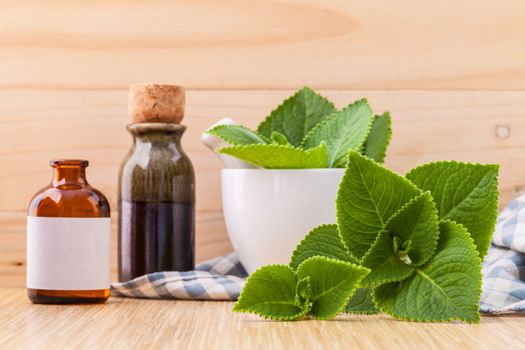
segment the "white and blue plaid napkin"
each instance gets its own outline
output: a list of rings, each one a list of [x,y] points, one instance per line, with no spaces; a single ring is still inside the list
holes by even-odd
[[[480,304],[480,312],[494,314],[525,312],[525,194],[510,203],[498,217],[496,228],[488,254],[484,259],[482,272],[483,276],[482,294]]]
[[[520,312],[525,312],[525,194],[510,203],[498,217],[496,228],[490,249],[483,263],[483,291],[480,303],[480,312],[494,314]],[[114,283],[111,290],[112,296],[143,298],[170,299],[221,300],[237,300],[245,282],[247,275],[236,254],[232,254],[212,259],[198,265],[194,271],[180,272],[161,272],[149,274],[124,283]]]
[[[111,295],[121,297],[164,299],[222,300],[237,300],[238,297],[244,285],[247,274],[237,257],[236,253],[231,254],[209,260],[198,265],[195,270],[191,271],[179,272],[174,271],[153,273],[142,276],[130,281],[119,283],[113,283],[111,287]]]

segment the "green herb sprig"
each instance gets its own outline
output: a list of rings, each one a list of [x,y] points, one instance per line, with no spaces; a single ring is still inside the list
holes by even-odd
[[[322,225],[312,230],[297,247],[293,254],[289,265],[273,265],[262,267],[250,276],[233,311],[254,313],[266,318],[281,320],[293,320],[309,317],[320,319],[332,318],[341,312],[369,314],[383,312],[402,320],[436,322],[459,320],[471,323],[479,323],[478,305],[481,292],[481,261],[487,251],[496,220],[498,203],[498,165],[486,165],[443,161],[422,165],[401,176],[356,151],[350,151],[347,160],[346,171],[339,188],[336,202],[337,225]]]
[[[217,136],[228,142],[231,146],[220,149],[219,153],[231,155],[249,163],[268,169],[323,168],[344,167],[349,150],[355,150],[379,162],[383,162],[386,150],[391,137],[391,120],[388,112],[375,117],[366,99],[357,101],[338,111],[331,102],[308,87],[304,87],[286,100],[279,106],[258,126],[256,132],[242,125],[219,125],[207,131],[207,133]]]

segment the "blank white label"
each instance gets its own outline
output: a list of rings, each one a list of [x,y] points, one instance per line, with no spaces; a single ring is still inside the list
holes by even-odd
[[[93,290],[108,289],[110,285],[110,218],[72,218],[38,217],[28,216],[27,225],[27,287],[33,289],[60,290]]]

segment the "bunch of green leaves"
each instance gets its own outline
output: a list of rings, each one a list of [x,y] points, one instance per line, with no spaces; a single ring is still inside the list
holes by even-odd
[[[279,106],[258,126],[256,132],[240,125],[219,125],[207,131],[207,133],[217,136],[228,142],[232,146],[219,149],[219,153],[230,155],[263,168],[275,169],[344,167],[349,150],[356,150],[379,162],[383,162],[391,134],[391,120],[388,112],[375,117],[366,99],[359,100],[338,111],[331,102],[308,87],[304,87],[286,100]]]
[[[481,291],[481,261],[487,251],[496,220],[498,201],[498,166],[443,161],[426,164],[411,170],[403,177],[355,151],[351,151],[348,158],[347,169],[339,187],[337,198],[337,224],[320,226],[312,230],[297,247],[288,266],[276,265],[263,267],[250,276],[233,310],[255,313],[267,318],[289,320],[310,316],[316,318],[331,318],[340,312],[369,314],[381,311],[403,320],[438,322],[456,320],[474,323],[479,322],[478,304]]]

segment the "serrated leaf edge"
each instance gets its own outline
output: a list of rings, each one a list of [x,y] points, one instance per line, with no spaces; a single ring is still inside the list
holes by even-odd
[[[493,200],[494,205],[493,206],[493,211],[497,213],[498,213],[499,203],[499,197],[500,193],[499,188],[499,172],[500,168],[499,164],[492,164],[496,166],[495,168],[496,172],[495,181],[496,191],[494,191],[492,200]],[[490,242],[485,249],[481,253],[478,249],[476,249],[481,260],[486,256],[490,247]],[[493,229],[491,236],[491,240],[494,233],[495,228],[497,221],[497,214],[493,219],[491,225]],[[467,228],[467,232],[469,232]],[[476,247],[477,248],[477,245],[475,245]]]
[[[359,150],[362,150],[365,143],[372,129],[373,121],[374,123],[374,118],[372,118],[368,125],[366,132],[364,134],[359,146],[355,149],[352,149],[361,155],[365,155]],[[347,157],[343,157],[343,158],[339,160],[340,161],[336,163],[331,165],[331,167],[338,168],[345,168],[346,166],[347,161]],[[370,106],[368,103],[367,99],[363,99],[361,100],[365,100],[372,113],[373,116],[374,114]],[[366,157],[370,159],[372,158]],[[376,161],[372,159],[374,162]],[[382,166],[382,163],[378,163],[381,164]]]
[[[416,322],[430,322],[434,323],[450,321],[456,320],[468,323],[480,323],[480,315],[478,310],[477,312],[477,320],[471,320],[461,317],[452,317],[440,319],[427,319],[411,317],[403,316],[392,313],[387,310],[378,303],[376,299],[375,288],[372,293],[372,300],[377,309],[381,312],[388,314],[393,317],[400,320]],[[468,233],[467,237],[472,249],[477,252],[476,246],[468,230],[462,225],[452,220],[442,220],[439,222],[448,223],[452,223],[457,225],[461,227]],[[481,297],[482,290],[480,282],[477,288],[476,299],[475,304],[478,305]],[[477,258],[478,262],[476,266],[480,267],[479,268],[479,276],[478,280],[481,281],[482,280],[481,267],[481,259],[478,254]]]
[[[379,314],[380,312],[378,308],[374,305],[376,308],[376,310],[372,311],[346,311],[345,309],[341,312],[343,313],[353,315],[372,315]]]
[[[411,169],[405,174],[405,178],[410,181],[408,178],[412,172],[428,166],[435,165],[439,166],[440,164],[446,165],[450,164],[454,166],[461,165],[486,168],[492,168],[496,173],[495,179],[496,181],[496,190],[493,194],[492,198],[494,203],[493,210],[497,213],[499,205],[499,176],[500,164],[486,164],[475,162],[459,162],[455,160],[445,161],[434,161],[422,164],[415,167]],[[488,252],[490,244],[483,250],[485,251],[481,252],[477,249],[477,244],[476,249],[480,258],[484,258]],[[491,226],[495,227],[497,220],[497,216],[491,221],[493,221]],[[416,187],[418,186],[414,184]],[[467,230],[470,233],[471,232]]]
[[[292,321],[297,320],[305,316],[309,311],[308,309],[304,310],[300,313],[296,315],[290,316],[282,316],[277,317],[268,315],[261,312],[243,308],[238,307],[238,304],[242,299],[245,292],[245,288],[243,288],[239,296],[237,301],[232,308],[232,312],[241,313],[248,313],[257,315],[263,318],[268,319],[282,321]],[[266,265],[259,268],[251,274],[254,275],[264,269],[272,267],[283,267],[283,266],[287,267],[297,276],[294,270],[287,265],[281,264],[269,264],[271,265]],[[301,305],[297,305],[298,308],[301,308]],[[294,286],[294,290],[295,288],[298,286]]]
[[[346,308],[348,305],[349,304],[345,305],[343,313],[349,314],[366,315],[370,315],[377,314],[380,312],[372,299],[372,303],[375,309],[376,310],[358,311],[347,311]],[[372,296],[373,288],[370,292],[370,296]],[[350,301],[350,300],[353,296],[349,299],[349,303]],[[357,288],[361,287],[363,286],[360,286]]]
[[[312,232],[313,232],[319,229],[328,228],[335,228],[337,232],[340,233],[338,229],[337,224],[322,224],[315,227],[308,232],[300,242],[299,242],[294,250],[290,259],[289,265],[292,270],[297,271],[292,266],[293,261],[298,258],[298,255],[299,247],[303,245]],[[347,253],[353,257],[351,253],[347,250],[343,243],[341,242]],[[340,237],[338,233],[338,237],[340,241]],[[358,259],[354,257],[357,261],[359,260]],[[323,256],[321,255],[315,255],[318,256]],[[345,260],[340,260],[343,261]]]
[[[226,147],[220,148],[215,152],[222,154],[227,154],[251,164],[262,167],[261,165],[251,161],[243,159],[229,153],[227,152],[232,149],[246,149],[263,146],[270,147],[280,148],[285,149],[291,149],[295,151],[302,152],[307,156],[309,156],[320,149],[324,149],[326,154],[326,143],[322,142],[316,147],[306,150],[301,148],[295,147],[292,145],[284,145],[272,143],[266,144],[261,144],[237,145]],[[326,163],[324,167],[326,169]]]
[[[316,130],[317,129],[321,128],[324,124],[326,124],[336,115],[343,112],[348,109],[352,107],[364,104],[368,105],[369,108],[373,115],[373,113],[367,99],[366,98],[362,98],[362,99],[357,100],[349,104],[342,109],[340,110],[336,110],[327,116],[324,120],[319,123],[314,127],[307,133],[305,135],[303,139],[300,144],[300,147],[304,148],[306,142],[309,138]]]
[[[415,197],[408,202],[404,205],[393,215],[386,221],[385,225],[388,226],[389,222],[403,210],[414,202],[415,202],[427,194],[429,196],[435,211],[433,212],[435,220],[438,224],[438,233],[439,231],[439,225],[440,221],[439,216],[437,213],[437,207],[435,202],[430,191],[424,191],[419,195]],[[427,262],[435,255],[439,240],[439,233],[438,235],[438,239],[434,241],[432,248],[432,253],[427,259],[420,263],[409,265],[415,267],[424,265]],[[411,180],[406,179],[409,181]]]
[[[378,163],[383,164],[385,160],[388,147],[390,144],[393,132],[392,125],[392,119],[389,111],[385,111],[384,113],[379,116],[386,116],[388,121],[388,136],[383,148],[382,149],[382,156]],[[366,139],[364,144],[365,146],[366,144]],[[367,138],[368,140],[368,135]]]
[[[373,116],[374,114],[372,109],[366,98],[362,98],[351,103],[342,109],[340,110],[336,110],[326,117],[319,123],[310,130],[303,138],[299,146],[301,148],[306,149],[305,144],[309,138],[317,131],[315,130],[322,128],[325,124],[329,123],[331,119],[335,118],[339,113],[342,113],[348,109],[356,107],[356,108],[362,104],[367,106]],[[362,139],[359,143],[359,146],[356,147],[356,150],[360,150],[365,143],[372,128],[374,118],[372,118],[368,125],[366,132],[363,135]],[[332,168],[344,167],[346,161],[342,160],[336,164],[335,160],[328,159],[327,167]]]
[[[318,320],[326,320],[331,319],[340,313],[341,313],[344,308],[348,303],[350,299],[353,295],[363,279],[368,274],[370,270],[368,268],[348,262],[336,259],[332,259],[324,256],[313,256],[306,259],[301,263],[297,269],[299,272],[300,267],[306,262],[312,259],[319,259],[327,261],[339,263],[355,267],[359,270],[366,273],[359,277],[356,281],[356,283],[349,295],[336,312],[328,316],[322,317],[317,316],[311,313],[310,314],[311,317]],[[329,292],[330,291],[322,293],[319,297]],[[342,284],[344,281],[344,279],[342,283],[338,283],[336,287]],[[312,304],[316,301],[312,298]],[[335,289],[335,286],[329,290]]]
[[[248,309],[237,308],[233,307],[232,312],[239,313],[248,313],[256,315],[265,319],[267,319],[279,321],[295,321],[300,319],[307,315],[309,311],[308,309],[302,310],[302,312],[292,316],[279,316],[277,317],[272,315],[268,315],[259,311]],[[299,308],[301,308],[301,306],[297,305],[295,305]]]
[[[406,172],[404,176],[408,178],[409,174],[412,172],[431,165],[449,164],[456,165],[464,165],[480,167],[491,167],[499,171],[500,165],[498,164],[487,163],[471,162],[464,162],[453,160],[440,160],[438,161],[433,161],[422,164],[419,165],[413,168]]]
[[[277,131],[273,131],[270,138],[272,144],[291,145],[289,141],[286,136],[282,133]],[[277,140],[278,137],[285,138],[283,139],[287,142],[286,143],[282,143]]]
[[[267,144],[271,143],[271,141],[265,136],[243,125],[237,124],[222,124],[214,127],[206,131],[205,133],[216,136],[233,145],[238,145],[230,137],[226,137],[217,133],[217,130],[229,127],[229,126],[233,126],[238,127],[244,129],[253,133],[262,139]],[[252,143],[255,144],[264,144],[262,143]]]
[[[413,266],[407,265],[407,266],[412,268],[412,269],[411,273],[406,276],[399,278],[395,278],[391,279],[387,278],[379,279],[377,283],[371,284],[367,283],[362,285],[364,287],[376,287],[383,284],[393,282],[399,282],[409,278],[414,272],[415,271]],[[368,257],[371,253],[372,248],[378,241],[382,233],[386,233],[388,231],[383,230],[379,232],[379,233],[376,237],[375,241],[374,242],[369,249],[366,254],[362,257],[361,262],[362,264],[366,257]],[[366,281],[366,276],[363,280],[363,282]],[[367,267],[365,265],[360,265],[365,267]],[[369,269],[372,271],[370,268]]]
[[[350,150],[346,160],[348,165],[348,160],[351,154],[354,153],[379,166],[383,168],[395,176],[402,178],[410,186],[414,189],[419,193],[417,196],[422,195],[423,191],[413,183],[405,177],[388,168],[382,164],[375,162],[374,160],[363,154],[354,150]],[[354,176],[348,170],[348,168],[346,168],[343,176],[340,182],[336,198],[336,218],[340,218],[341,211],[340,206],[341,206],[339,194],[341,184],[343,183],[348,176]],[[355,256],[349,248],[343,238],[341,230],[339,230],[340,239],[344,246],[351,254]],[[360,259],[356,257],[362,263],[362,258]],[[376,240],[379,233],[379,231],[376,236]],[[385,225],[386,223],[390,218],[385,221]],[[339,227],[338,221],[337,223],[338,227]],[[396,214],[394,213],[392,216]]]
[[[374,303],[375,310],[363,311],[347,311],[346,308],[346,304],[345,306],[341,312],[346,314],[365,315],[373,315],[378,314],[381,312],[375,304],[373,300],[372,301],[373,305]],[[350,301],[351,297],[349,300]],[[355,295],[355,292],[354,293]]]
[[[301,281],[306,280],[307,285],[308,297],[311,298],[312,292],[312,290],[310,280],[310,276],[308,276],[300,280],[298,278],[298,281],[296,287],[296,300],[297,302],[298,292],[298,288]],[[306,309],[308,313],[311,310],[312,306],[312,301],[310,300],[308,300],[308,304]]]
[[[262,144],[258,143],[260,144],[237,145],[225,147],[219,149],[218,152],[223,153],[228,150],[233,148],[237,149],[244,148],[248,148],[256,146],[265,146],[279,148],[284,148],[296,150],[302,152],[307,152],[311,150],[317,149],[321,144],[317,147],[306,150],[301,148],[296,147],[292,145],[285,145],[273,143],[266,144]]]
[[[265,124],[270,123],[275,113],[279,110],[290,100],[297,97],[303,90],[307,90],[314,94],[315,95],[323,99],[327,102],[335,109],[336,109],[334,103],[329,100],[325,97],[317,92],[313,89],[308,86],[303,86],[301,89],[297,90],[294,94],[287,98],[282,102],[274,109],[273,109],[267,117],[259,124],[257,128],[257,132],[260,133],[260,130]]]

